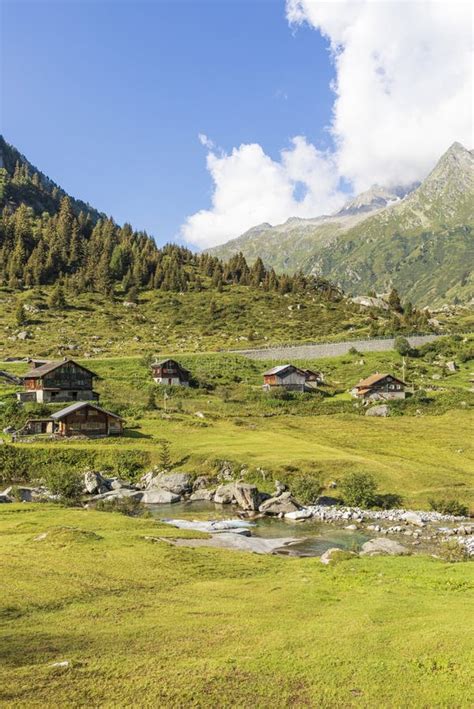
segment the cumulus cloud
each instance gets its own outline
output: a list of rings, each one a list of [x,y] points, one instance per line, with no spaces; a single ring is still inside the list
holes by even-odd
[[[279,161],[270,158],[259,144],[243,144],[228,154],[211,150],[207,156],[207,167],[214,184],[211,208],[197,212],[188,218],[182,229],[182,234],[187,241],[205,248],[239,235],[251,227],[266,221],[277,223],[285,221],[289,216],[309,217],[334,210],[341,205],[344,199],[337,189],[339,181],[332,156],[317,149],[302,136],[292,138],[290,147],[281,151]]]
[[[330,127],[335,146],[332,152],[321,152],[302,136],[292,137],[289,148],[281,150],[279,161],[271,159],[258,144],[242,145],[228,154],[218,150],[203,133],[198,138],[208,150],[207,167],[213,181],[212,207],[190,216],[183,225],[182,235],[188,242],[204,247],[221,243],[262,222],[281,223],[291,216],[311,217],[337,209],[346,197],[337,189],[342,178],[351,184],[356,193],[375,183],[384,185],[407,184],[424,177],[442,153],[456,140],[472,147],[472,12],[470,3],[440,0],[383,2],[372,0],[287,0],[286,11],[289,24],[293,27],[307,23],[327,38],[335,68],[333,119]]]
[[[328,38],[336,70],[335,95],[332,130],[337,147],[337,161],[340,174],[353,183],[356,192],[377,182],[385,185],[407,183],[424,177],[444,150],[456,139],[470,147],[472,140],[472,78],[472,11],[470,3],[454,1],[413,1],[383,2],[348,0],[317,1],[313,0],[287,0],[287,18],[292,25],[306,22]]]

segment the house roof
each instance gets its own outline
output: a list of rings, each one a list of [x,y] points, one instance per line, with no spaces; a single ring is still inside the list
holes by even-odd
[[[406,386],[406,383],[400,379],[388,373],[375,373],[360,381],[356,386],[356,388],[361,389],[367,389],[369,388],[378,382],[384,379],[389,376],[396,381]]]
[[[185,369],[180,363],[173,359],[169,358],[154,362],[149,366],[153,367],[157,367],[162,366],[167,363],[171,362],[175,365],[183,372],[189,373],[187,372],[190,370]]]
[[[95,373],[71,359],[67,359],[58,361],[48,362],[31,370],[24,375],[23,374],[23,379],[34,378],[39,378],[58,368],[66,363],[72,363],[83,370],[95,377],[97,376]]]
[[[269,376],[280,373],[293,366],[294,365],[286,364],[284,365],[279,365],[272,368],[264,372],[263,376]]]
[[[85,407],[89,407],[113,417],[122,420],[122,417],[98,406],[89,402],[83,401],[85,402],[76,402],[56,412],[51,415],[51,419],[56,420],[60,420],[68,415],[77,411]]]
[[[291,364],[286,364],[284,365],[279,365],[272,368],[264,372],[262,376],[270,376],[278,374],[281,374],[290,368],[295,370],[298,373],[304,376],[306,375],[306,371]]]

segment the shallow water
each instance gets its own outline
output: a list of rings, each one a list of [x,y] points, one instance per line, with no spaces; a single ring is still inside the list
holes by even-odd
[[[294,554],[309,556],[319,556],[331,547],[358,551],[363,543],[373,537],[361,531],[346,530],[335,525],[311,519],[297,522],[268,516],[254,520],[249,520],[256,525],[251,527],[251,536],[266,538],[293,537],[301,537],[301,542],[291,545],[290,552]],[[201,501],[194,502],[184,502],[173,504],[148,506],[152,515],[161,520],[174,519],[181,519],[206,521],[237,518],[239,509],[232,505],[218,505],[211,502]]]

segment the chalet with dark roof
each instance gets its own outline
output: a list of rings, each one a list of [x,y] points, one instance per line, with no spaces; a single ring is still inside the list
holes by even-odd
[[[70,359],[35,365],[34,361],[32,369],[22,377],[24,390],[16,395],[20,401],[32,401],[40,403],[45,403],[98,400],[99,396],[93,389],[93,380],[97,375],[85,367]]]
[[[309,391],[318,387],[324,379],[322,373],[297,367],[291,364],[277,365],[263,373],[264,382],[263,386],[267,391],[273,388],[280,387],[292,391]]]
[[[123,419],[119,416],[98,406],[93,403],[84,401],[74,403],[54,413],[50,417],[41,419],[29,419],[18,435],[53,434],[64,436],[80,435],[90,437],[102,437],[114,435],[121,435],[123,431]]]
[[[190,376],[190,372],[183,367],[176,361],[172,359],[165,359],[151,364],[152,376],[155,382],[155,383],[168,386],[189,386]]]
[[[352,395],[357,398],[367,401],[384,400],[405,399],[406,395],[407,385],[404,381],[390,374],[385,374],[375,373],[360,381],[351,391]]]

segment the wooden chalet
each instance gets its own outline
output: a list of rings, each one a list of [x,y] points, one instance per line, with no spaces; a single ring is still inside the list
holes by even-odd
[[[384,400],[405,399],[406,396],[407,384],[400,379],[390,374],[384,374],[376,373],[362,380],[350,391],[354,397],[368,401],[379,400]]]
[[[274,367],[263,374],[264,383],[263,387],[267,390],[277,387],[281,387],[289,390],[305,392],[314,389],[324,380],[322,373],[310,370],[303,369],[291,364],[286,364]]]
[[[183,367],[176,361],[172,359],[167,359],[155,362],[151,364],[152,376],[156,384],[171,386],[189,386],[190,372]]]
[[[24,390],[16,395],[20,401],[32,401],[43,403],[98,400],[98,394],[93,391],[93,379],[97,376],[90,370],[70,359],[44,363],[43,364],[32,362],[33,366],[31,370],[22,377]]]
[[[123,421],[121,417],[100,407],[92,402],[75,402],[69,406],[54,413],[48,418],[28,420],[23,428],[16,435],[54,434],[63,436],[82,435],[93,437],[98,437],[116,435],[121,435],[123,431]]]

